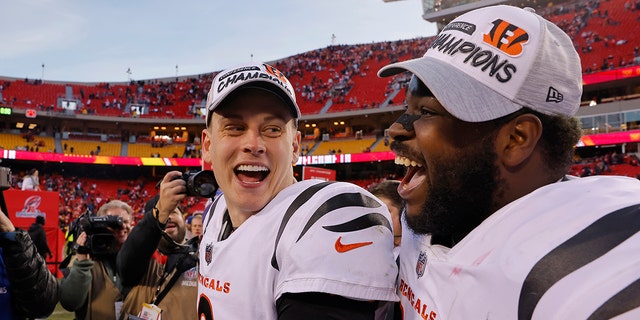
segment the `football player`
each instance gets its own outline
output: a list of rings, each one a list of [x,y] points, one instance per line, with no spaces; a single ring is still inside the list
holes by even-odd
[[[397,301],[395,286],[397,268],[393,253],[393,236],[388,208],[369,192],[353,184],[315,180],[295,181],[293,167],[299,158],[301,134],[297,129],[297,122],[301,115],[296,101],[293,87],[282,73],[268,64],[254,63],[220,72],[214,79],[207,101],[207,128],[202,132],[203,160],[210,162],[222,195],[215,199],[204,216],[204,232],[200,246],[198,315],[201,319],[372,319],[381,301]]]
[[[405,319],[581,319],[640,318],[640,180],[626,177],[600,176],[581,178],[565,176],[573,160],[573,150],[580,137],[580,126],[574,117],[580,105],[582,88],[581,63],[572,41],[560,28],[528,9],[502,5],[478,9],[462,15],[443,28],[423,57],[385,66],[378,72],[381,77],[408,71],[412,74],[406,93],[406,111],[389,129],[397,162],[408,168],[398,190],[407,207],[400,251],[399,295]]]

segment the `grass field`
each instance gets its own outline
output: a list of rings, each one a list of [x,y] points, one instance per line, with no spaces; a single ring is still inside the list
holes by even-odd
[[[75,313],[66,311],[62,306],[58,303],[52,315],[45,319],[58,320],[73,320],[74,318],[74,314]]]

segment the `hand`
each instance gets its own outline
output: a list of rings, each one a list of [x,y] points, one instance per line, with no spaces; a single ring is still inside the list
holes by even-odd
[[[85,232],[81,232],[81,233],[76,241],[76,244],[79,246],[83,246],[86,244],[87,236]],[[82,261],[90,259],[89,254],[86,254],[76,253],[76,260],[78,261]]]
[[[171,213],[173,213],[176,208],[179,204],[186,196],[186,182],[179,178],[183,174],[178,171],[171,171],[165,175],[160,185],[159,199],[155,207],[159,210],[158,219],[159,223],[166,223]]]
[[[0,210],[0,232],[12,232],[16,231],[14,226],[5,213]]]

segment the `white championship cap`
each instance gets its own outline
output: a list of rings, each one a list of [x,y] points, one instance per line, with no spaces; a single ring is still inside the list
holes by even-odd
[[[482,8],[463,14],[443,28],[423,57],[387,65],[378,72],[379,77],[391,76],[408,70],[422,80],[448,112],[460,120],[471,122],[479,122],[491,120],[513,113],[525,106],[545,114],[573,116],[579,108],[582,91],[582,79],[580,59],[570,38],[559,27],[536,14],[533,9],[502,5]]]
[[[302,116],[296,101],[295,92],[289,81],[284,74],[272,66],[264,63],[252,63],[250,64],[234,67],[220,72],[214,78],[206,101],[207,109],[206,125],[208,128],[212,112],[223,102],[228,95],[240,88],[256,88],[269,91],[275,94],[279,97],[290,107],[291,114],[296,120]]]

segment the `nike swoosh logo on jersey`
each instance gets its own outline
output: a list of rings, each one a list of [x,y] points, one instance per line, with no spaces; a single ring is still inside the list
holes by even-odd
[[[335,247],[336,251],[340,253],[344,253],[354,249],[362,247],[367,246],[373,243],[374,242],[359,242],[347,244],[343,244],[341,241],[341,237],[340,237],[336,240],[335,245]]]

